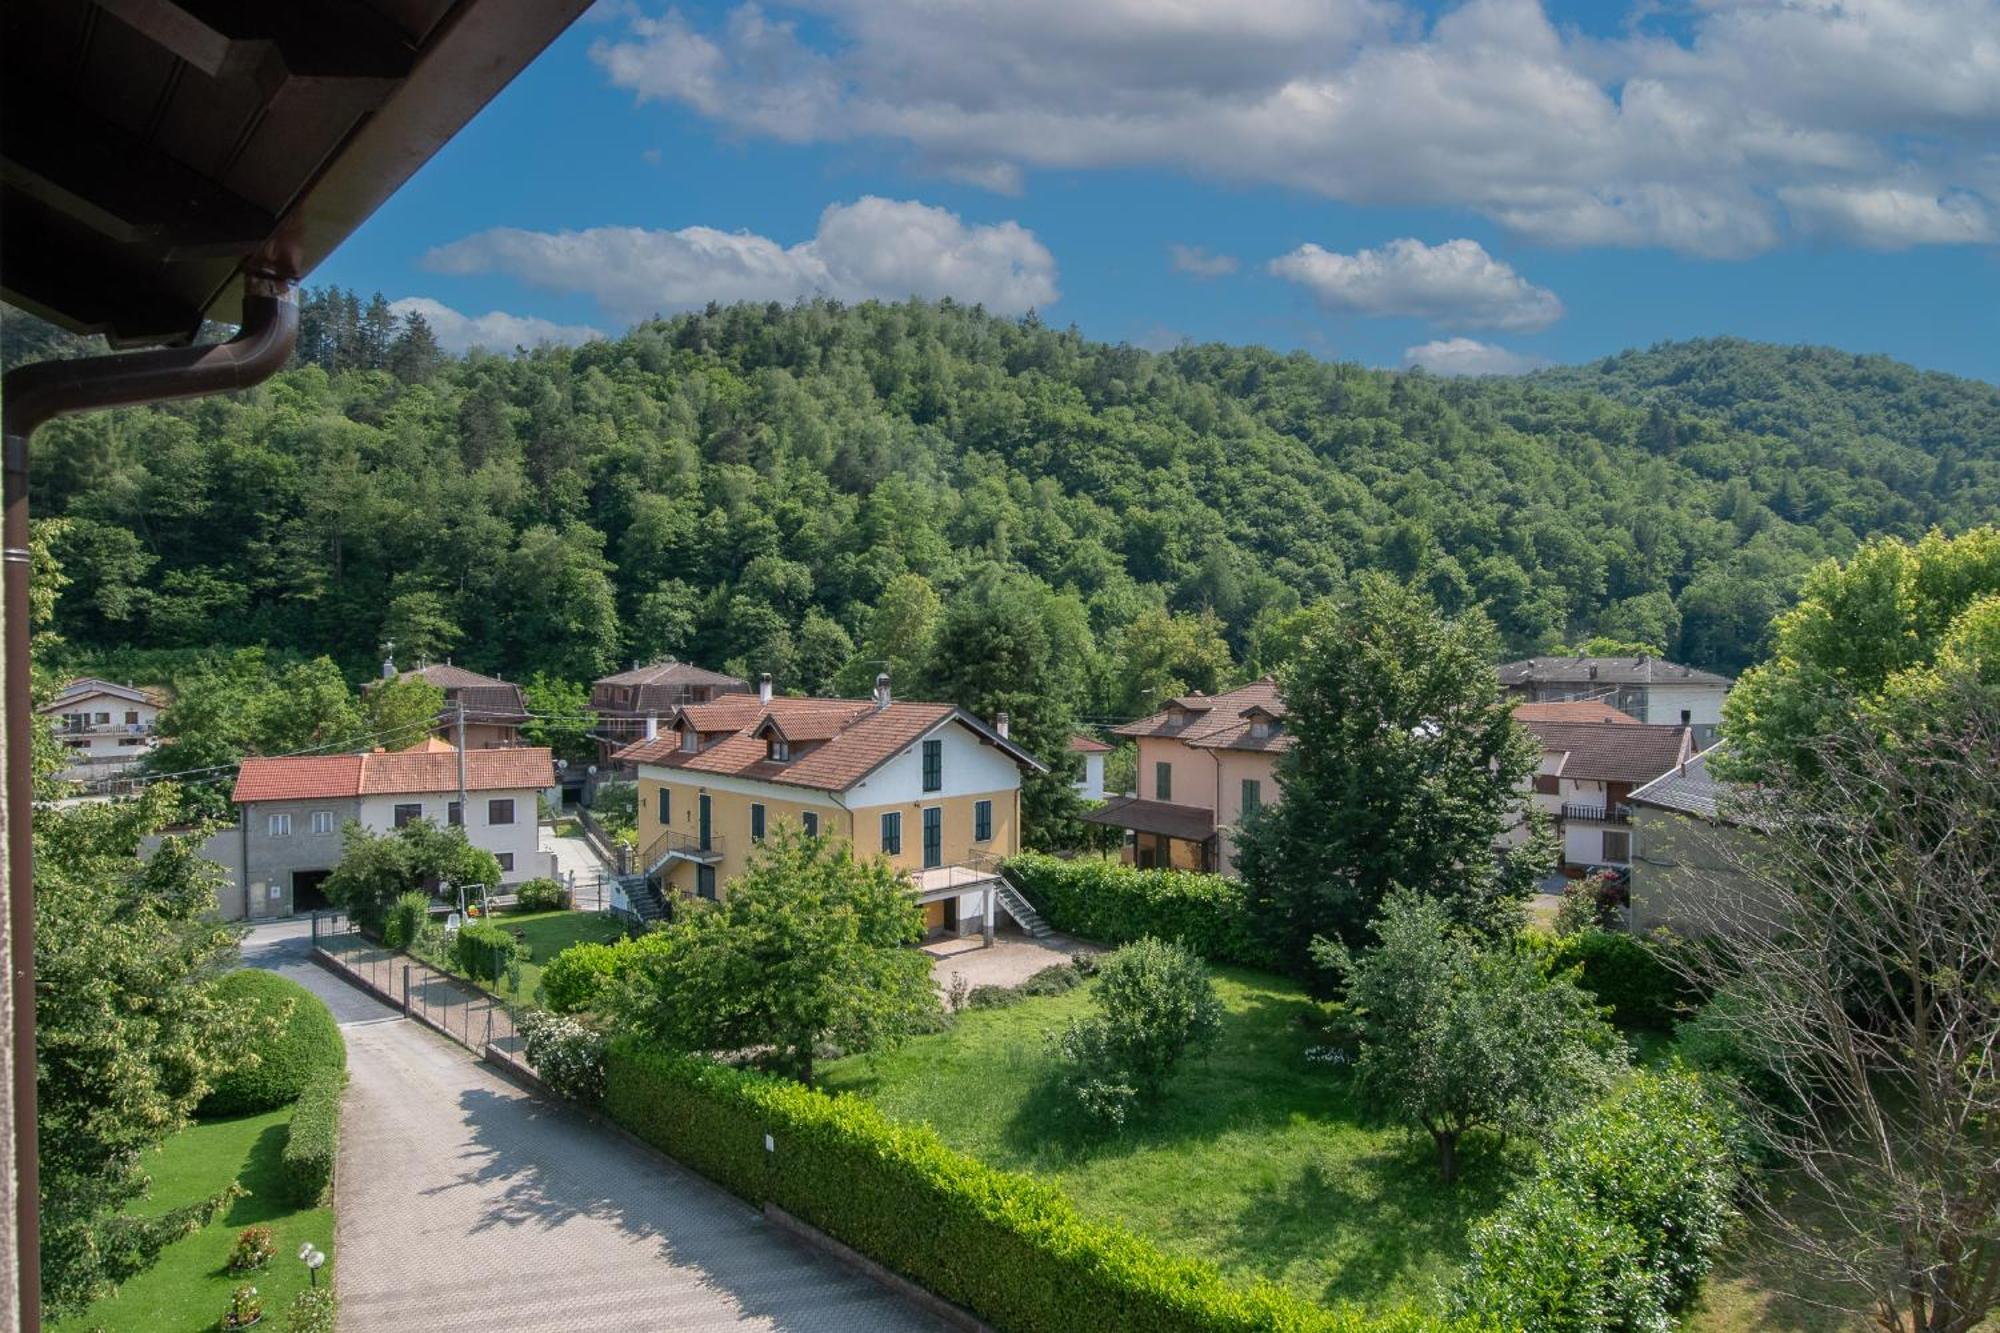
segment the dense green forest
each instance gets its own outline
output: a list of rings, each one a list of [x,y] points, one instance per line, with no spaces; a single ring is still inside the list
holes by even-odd
[[[621,339],[507,355],[443,356],[429,333],[347,293],[319,291],[308,300],[299,364],[252,393],[64,420],[37,436],[33,480],[36,513],[67,518],[55,545],[68,580],[57,625],[73,652],[266,645],[366,672],[393,638],[400,658],[444,653],[488,671],[586,680],[620,663],[665,654],[775,676],[794,690],[850,684],[909,651],[909,624],[949,618],[955,599],[994,596],[999,579],[1079,671],[1078,713],[1116,716],[1147,704],[1132,664],[1176,634],[1183,655],[1234,672],[1267,667],[1282,650],[1285,615],[1372,567],[1421,583],[1449,610],[1483,603],[1513,653],[1610,636],[1730,673],[1759,657],[1768,625],[1810,565],[1873,534],[1960,528],[2000,513],[2000,388],[1827,350],[1714,341],[1670,345],[1519,379],[1447,380],[1216,344],[1153,353],[948,303],[739,305],[643,324]],[[64,348],[9,314],[11,354],[41,355]]]

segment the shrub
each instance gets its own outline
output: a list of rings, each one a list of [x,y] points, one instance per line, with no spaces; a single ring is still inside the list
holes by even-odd
[[[1141,1095],[1112,1026],[1103,1018],[1073,1018],[1053,1042],[1061,1088],[1073,1108],[1095,1126],[1112,1130],[1122,1129],[1136,1109]]]
[[[1604,1100],[1557,1125],[1540,1158],[1533,1176],[1472,1232],[1472,1260],[1455,1299],[1459,1311],[1500,1325],[1568,1333],[1672,1328],[1670,1316],[1692,1300],[1731,1219],[1737,1172],[1726,1129],[1698,1080],[1686,1072],[1634,1075]]]
[[[284,1333],[335,1333],[337,1308],[335,1295],[330,1284],[325,1286],[310,1287],[297,1293],[287,1311]]]
[[[317,1206],[331,1189],[338,1151],[340,1107],[346,1080],[344,1070],[326,1070],[310,1082],[297,1099],[280,1162],[288,1197],[301,1206]]]
[[[1612,1010],[1614,1019],[1624,1027],[1664,1030],[1671,1026],[1685,999],[1682,984],[1648,944],[1628,933],[1587,928],[1559,938],[1547,950],[1546,961],[1552,973],[1580,967],[1579,984]]]
[[[964,1008],[976,1010],[1007,1008],[1024,1002],[1027,997],[1017,988],[989,984],[975,987],[967,995]]]
[[[539,982],[541,999],[553,1012],[565,1014],[597,1010],[609,984],[620,975],[628,941],[615,944],[583,942],[565,947],[543,967]]]
[[[270,1227],[252,1226],[241,1231],[225,1265],[226,1271],[233,1275],[242,1275],[264,1268],[275,1255],[273,1233]]]
[[[553,878],[542,877],[523,882],[517,890],[516,912],[536,912],[568,909],[570,905],[570,894],[565,886]]]
[[[430,916],[431,898],[426,892],[413,891],[398,896],[390,906],[384,920],[382,933],[384,943],[392,949],[406,949],[416,942]]]
[[[1189,1052],[1205,1046],[1220,1028],[1222,1009],[1204,964],[1188,949],[1147,938],[1121,948],[1096,965],[1095,995],[1101,1015],[1072,1021],[1056,1043],[1065,1088],[1087,1117],[1109,1127],[1122,1126],[1138,1101],[1158,1099],[1175,1066]],[[1064,964],[1063,970],[1080,983],[1083,972]]]
[[[504,928],[489,921],[474,920],[462,925],[453,939],[452,954],[454,964],[465,975],[477,981],[497,982],[507,971],[510,964],[528,959],[530,949]]]
[[[1085,983],[1091,974],[1086,970],[1067,962],[1049,966],[1034,973],[1017,987],[1020,994],[1027,997],[1043,997],[1064,994]]]
[[[1210,961],[1276,970],[1277,960],[1253,935],[1240,883],[1219,875],[1166,870],[1142,870],[1115,862],[1095,859],[1068,861],[1044,854],[1030,853],[1008,859],[1004,872],[1033,902],[1052,926],[1068,933],[1110,944],[1122,944],[1147,936],[1180,943]]]
[[[628,1037],[610,1043],[605,1108],[615,1120],[656,1147],[755,1204],[769,1201],[1002,1329],[1033,1329],[1043,1333],[1095,1333],[1108,1328],[1146,1329],[1150,1333],[1408,1333],[1447,1326],[1409,1313],[1377,1317],[1320,1309],[1270,1284],[1233,1285],[1206,1262],[1167,1255],[1131,1232],[1082,1218],[1057,1185],[1030,1176],[1003,1172],[948,1149],[927,1125],[898,1125],[858,1097],[835,1097],[769,1076],[661,1054]]]
[[[233,1289],[228,1306],[220,1320],[218,1326],[222,1333],[229,1333],[252,1326],[261,1319],[264,1305],[256,1287],[245,1284]]]
[[[273,1109],[296,1100],[309,1082],[324,1071],[345,1069],[346,1050],[336,1022],[324,1003],[296,982],[267,971],[245,969],[228,973],[215,983],[215,995],[226,1004],[251,1008],[263,1019],[240,1064],[219,1079],[200,1104],[199,1113],[204,1116],[237,1115]]]
[[[559,1095],[581,1105],[596,1107],[603,1099],[605,1082],[605,1036],[600,1030],[571,1017],[534,1009],[522,1015],[519,1024],[524,1041],[524,1053],[538,1076]]]

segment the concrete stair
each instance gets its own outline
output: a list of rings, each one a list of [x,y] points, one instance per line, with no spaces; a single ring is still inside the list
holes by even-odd
[[[1002,909],[1031,937],[1038,940],[1045,940],[1054,934],[1052,929],[1015,886],[1002,875],[995,890],[995,898]]]

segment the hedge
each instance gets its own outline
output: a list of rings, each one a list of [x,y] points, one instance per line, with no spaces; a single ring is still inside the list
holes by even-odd
[[[1066,860],[1045,854],[1028,853],[1006,860],[1003,873],[1028,897],[1050,925],[1061,931],[1108,944],[1123,944],[1148,936],[1182,944],[1211,962],[1281,971],[1274,953],[1255,938],[1240,882],[1219,875],[1134,867],[1101,859]]]
[[[301,1206],[317,1206],[331,1189],[338,1148],[339,1113],[346,1080],[344,1070],[324,1070],[306,1085],[295,1105],[280,1163],[288,1196]]]
[[[324,1002],[296,982],[268,971],[244,969],[226,974],[215,983],[215,996],[226,1005],[251,1008],[269,1021],[247,1050],[245,1062],[221,1077],[200,1104],[197,1112],[203,1116],[237,1115],[274,1109],[295,1101],[311,1080],[324,1072],[344,1070],[346,1054],[339,1028]]]
[[[476,981],[497,982],[507,971],[508,965],[517,958],[524,962],[530,959],[532,950],[505,928],[491,921],[467,921],[455,934],[452,945],[452,961],[464,975]]]
[[[1590,928],[1554,938],[1552,943],[1540,943],[1548,969],[1554,973],[1580,966],[1579,984],[1612,1010],[1615,1021],[1623,1027],[1668,1030],[1685,1006],[1686,991],[1681,979],[1660,960],[1650,945],[1628,933]]]
[[[645,1141],[755,1204],[770,1202],[1009,1333],[1098,1333],[1107,1328],[1141,1328],[1159,1333],[1436,1333],[1448,1325],[1410,1311],[1375,1317],[1313,1306],[1268,1283],[1234,1285],[1203,1261],[1171,1257],[1128,1231],[1083,1219],[1059,1188],[1029,1176],[1000,1171],[947,1148],[928,1126],[898,1126],[860,1098],[827,1094],[771,1077],[665,1054],[623,1037],[608,1048],[605,1111]]]

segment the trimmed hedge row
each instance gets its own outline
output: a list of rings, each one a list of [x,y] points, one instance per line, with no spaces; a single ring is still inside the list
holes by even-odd
[[[242,969],[226,974],[215,983],[214,995],[228,1007],[250,1009],[266,1023],[264,1029],[252,1043],[243,1064],[222,1076],[201,1102],[197,1113],[207,1118],[273,1110],[296,1100],[310,1082],[326,1071],[344,1071],[347,1052],[337,1024],[324,1002],[298,983],[269,971]]]
[[[1652,946],[1626,932],[1589,929],[1558,937],[1531,936],[1532,946],[1542,952],[1544,964],[1551,973],[1580,967],[1579,984],[1612,1010],[1614,1020],[1623,1027],[1668,1031],[1684,1009],[1688,995],[1680,978],[1659,959]]]
[[[862,1099],[826,1094],[778,1079],[652,1051],[627,1038],[610,1044],[604,1110],[648,1143],[754,1203],[772,1203],[1010,1333],[1098,1333],[1107,1328],[1140,1328],[1161,1333],[1435,1333],[1448,1325],[1413,1313],[1376,1317],[1315,1307],[1269,1284],[1234,1286],[1209,1264],[1167,1255],[1130,1232],[1083,1219],[1058,1188],[1028,1176],[999,1171],[946,1147],[928,1127],[896,1125]]]
[[[1002,867],[1008,878],[1026,894],[1051,926],[1064,932],[1108,944],[1124,944],[1148,936],[1182,945],[1212,962],[1281,971],[1274,954],[1254,937],[1240,882],[1219,875],[1155,869],[1146,870],[1103,859],[1066,860],[1037,852],[1009,858]]]
[[[339,1113],[346,1080],[345,1070],[327,1070],[308,1083],[296,1101],[280,1163],[289,1197],[301,1206],[316,1206],[326,1197],[332,1185],[338,1146]]]

